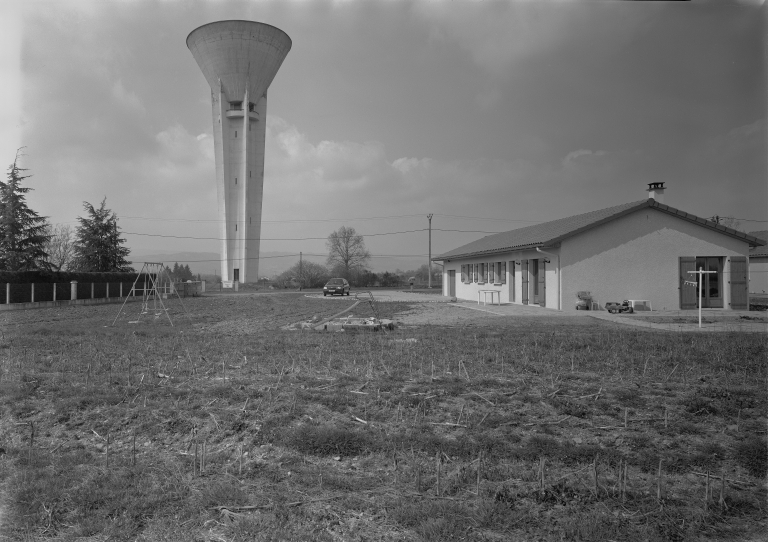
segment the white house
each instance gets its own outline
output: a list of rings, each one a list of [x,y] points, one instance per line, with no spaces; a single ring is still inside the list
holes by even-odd
[[[650,183],[647,199],[484,237],[433,258],[443,262],[443,295],[474,301],[483,290],[496,290],[502,303],[526,304],[567,311],[576,309],[578,292],[590,291],[595,308],[604,308],[606,301],[647,300],[654,310],[693,309],[698,307],[697,275],[689,272],[700,268],[714,272],[704,275],[702,308],[748,309],[748,280],[747,259],[750,248],[765,245],[763,240],[663,204],[664,183]]]
[[[768,297],[768,246],[763,245],[752,248],[749,253],[749,293],[762,297]],[[749,234],[759,239],[765,243],[768,238],[768,231],[756,231]]]

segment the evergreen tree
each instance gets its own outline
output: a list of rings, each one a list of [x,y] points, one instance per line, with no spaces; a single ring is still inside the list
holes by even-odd
[[[49,238],[48,230],[49,226],[45,217],[41,217],[26,205],[25,196],[32,188],[21,186],[21,181],[29,177],[21,174],[25,169],[18,167],[18,151],[16,157],[9,169],[6,182],[0,181],[0,270],[11,271],[18,271],[48,268],[47,262],[48,256],[45,250],[45,245]]]
[[[180,267],[176,261],[174,265],[172,273],[172,277],[174,281],[179,281],[181,277],[180,274]]]
[[[124,244],[126,240],[121,237],[115,213],[105,207],[106,201],[106,196],[98,209],[86,201],[82,203],[88,214],[87,218],[77,217],[80,224],[77,228],[73,268],[81,271],[104,272],[131,272],[135,271],[126,259],[130,251]]]
[[[193,279],[193,275],[190,268],[188,264],[186,264],[183,269],[183,280],[191,280]]]

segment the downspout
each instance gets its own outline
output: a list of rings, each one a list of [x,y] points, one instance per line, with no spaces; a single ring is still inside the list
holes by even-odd
[[[555,254],[544,251],[537,247],[536,246],[536,251],[547,256],[553,257],[557,257],[556,273],[558,276],[558,305],[557,310],[561,312],[562,288],[562,277],[560,267],[560,258],[559,254]]]

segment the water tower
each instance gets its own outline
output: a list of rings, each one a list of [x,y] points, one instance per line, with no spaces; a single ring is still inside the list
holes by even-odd
[[[217,191],[221,244],[221,273],[223,281],[255,282],[258,277],[258,262],[260,243],[266,123],[267,90],[293,44],[286,33],[270,25],[250,21],[230,20],[206,24],[192,31],[187,38],[186,43],[204,75],[211,89]]]

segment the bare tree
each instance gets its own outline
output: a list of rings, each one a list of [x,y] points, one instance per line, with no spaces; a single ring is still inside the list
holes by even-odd
[[[327,260],[328,267],[339,269],[345,278],[349,279],[354,268],[363,268],[370,258],[370,254],[366,248],[363,237],[357,234],[354,228],[343,226],[336,231],[330,234],[326,243],[329,253]]]
[[[62,271],[67,270],[72,259],[73,255],[73,230],[71,226],[66,224],[57,224],[55,225],[48,225],[47,234],[50,236],[45,245],[45,250],[48,255],[48,262],[52,270],[57,271]]]

